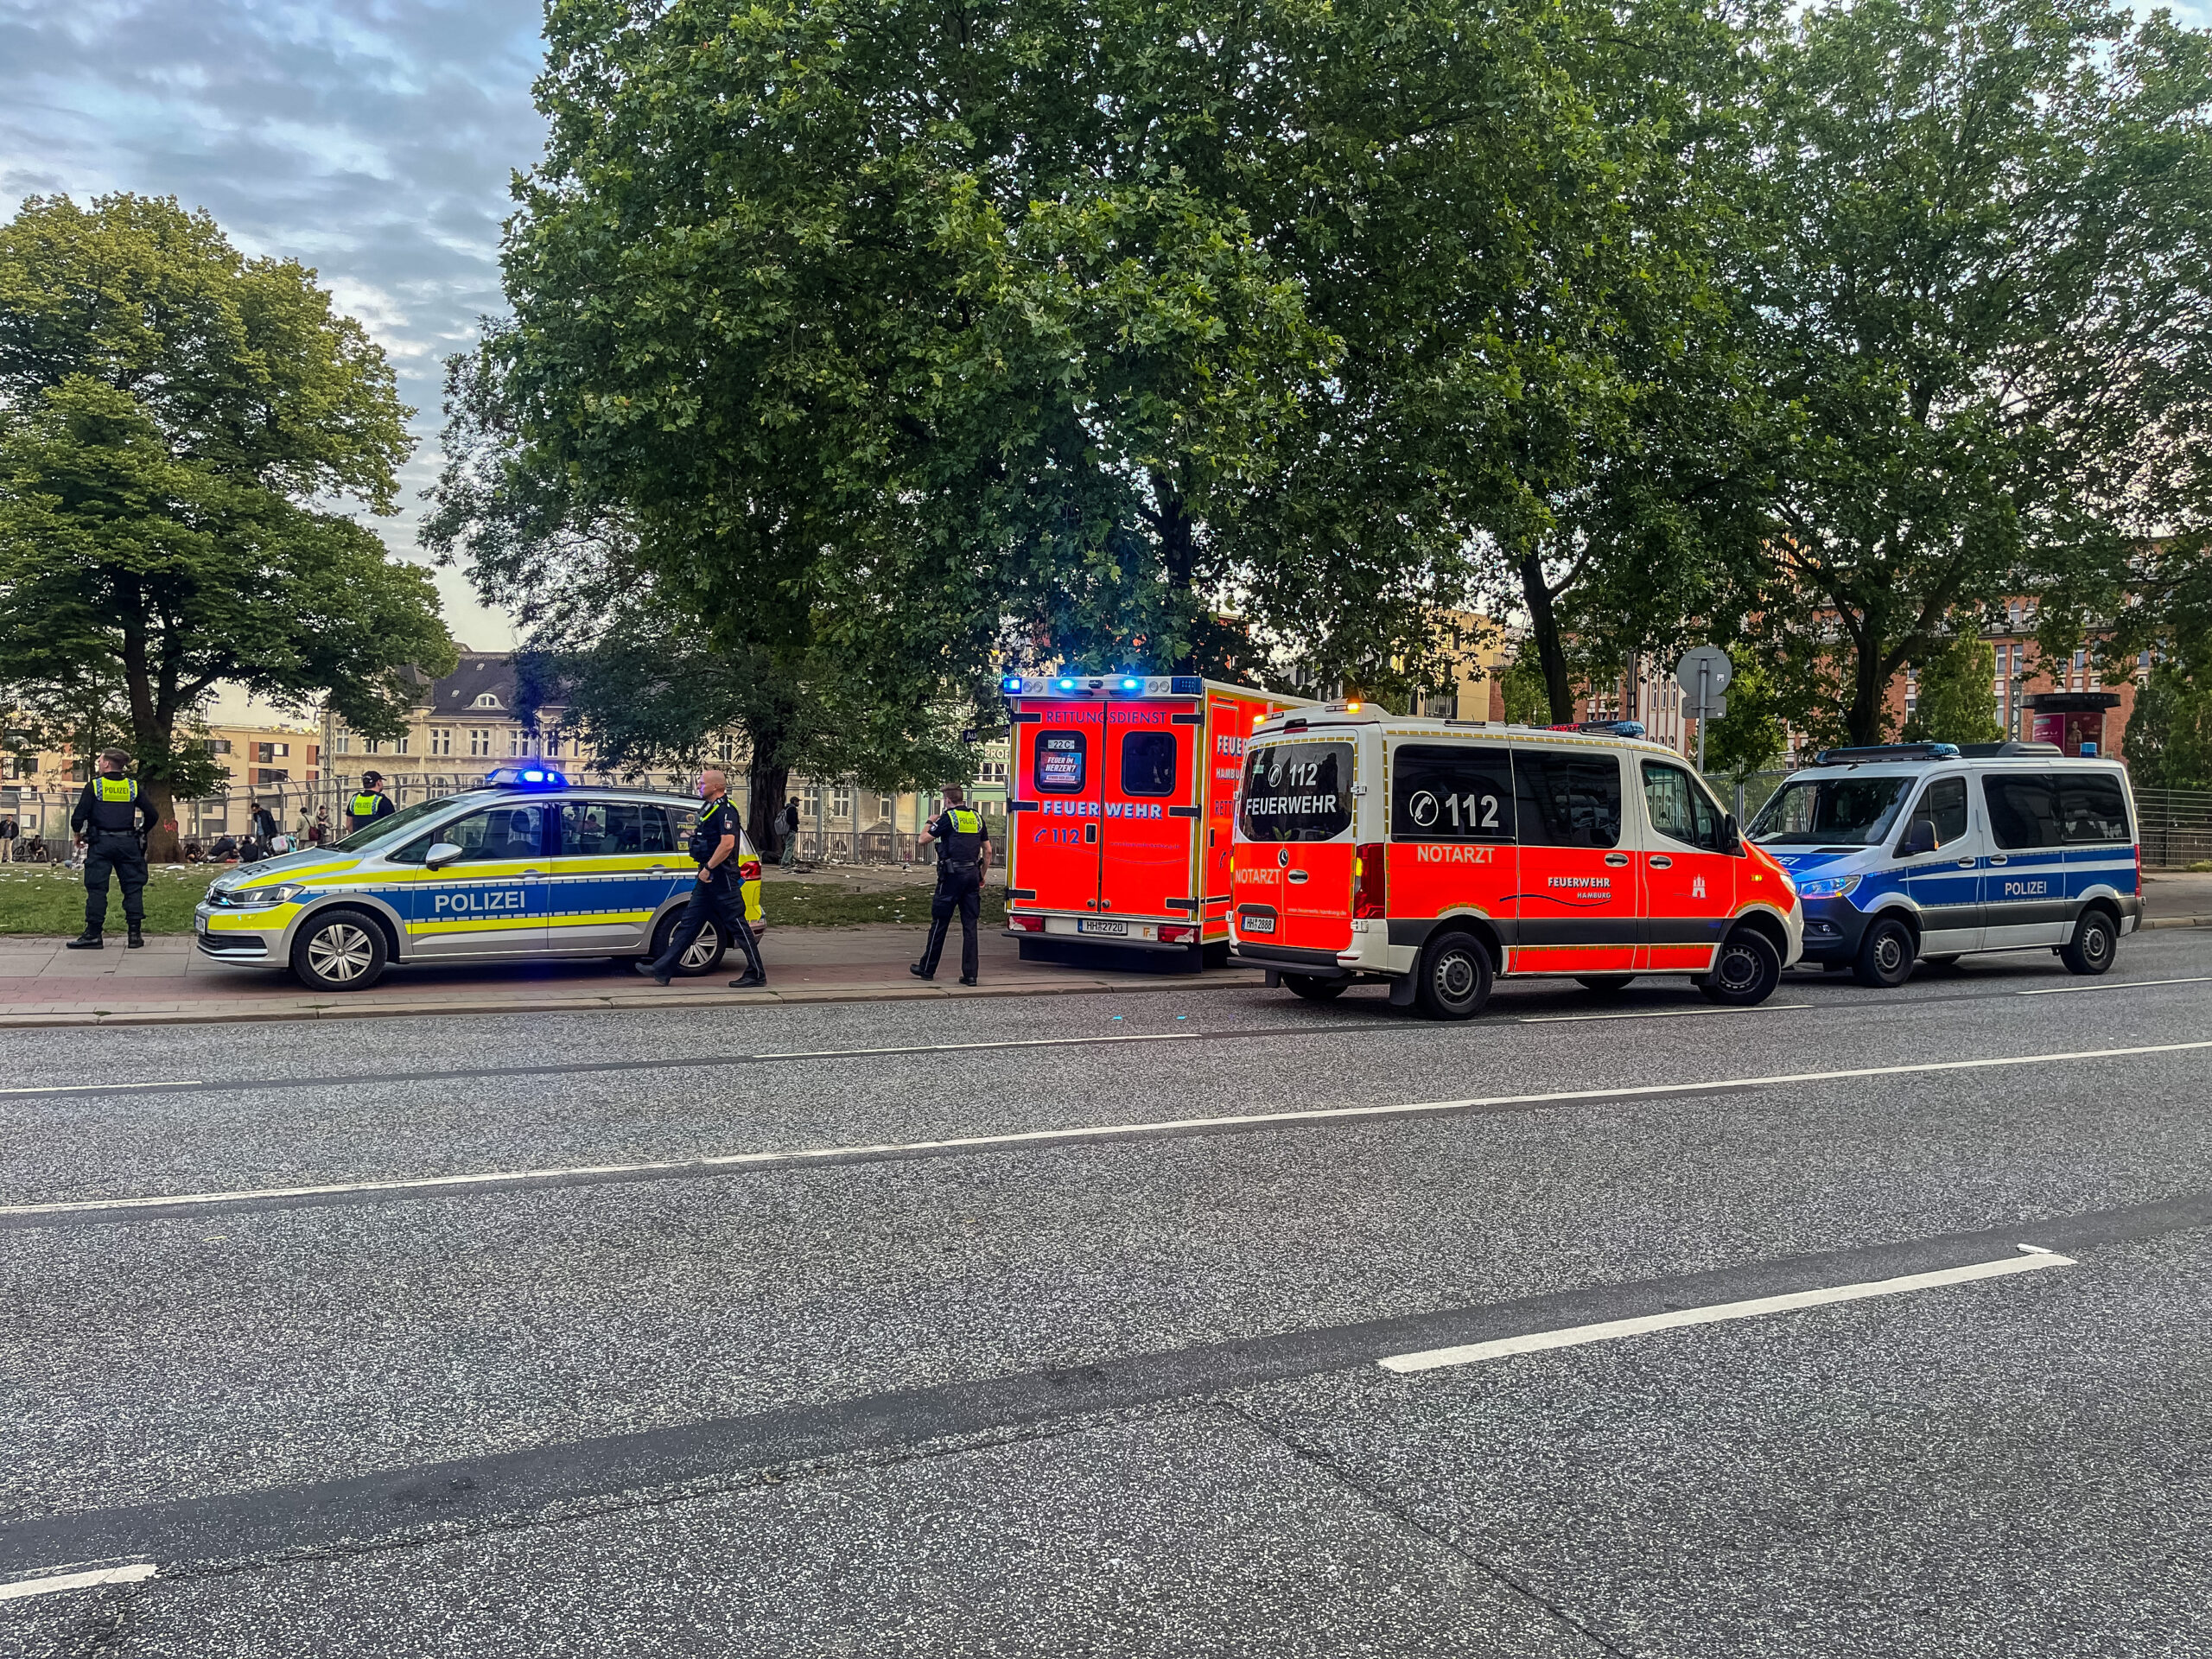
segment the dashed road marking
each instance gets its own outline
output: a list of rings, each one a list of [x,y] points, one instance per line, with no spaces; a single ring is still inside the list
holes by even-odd
[[[156,1575],[159,1567],[154,1562],[138,1562],[118,1566],[45,1574],[0,1584],[0,1602],[105,1586],[141,1582]]]
[[[1549,1015],[1519,1016],[1519,1024],[1580,1022],[1603,1020],[1722,1017],[1732,1015],[1774,1012],[1809,1010],[1814,1005],[1764,1003],[1748,1007],[1705,1007]]]
[[[2023,996],[2038,996],[2138,988],[2196,983],[2212,983],[2212,976],[2204,976],[2133,982],[2117,982],[2083,985],[2072,985],[2016,991],[2014,995]]]
[[[0,1089],[0,1096],[48,1096],[92,1093],[102,1094],[128,1090],[159,1090],[200,1086],[201,1080],[191,1079],[145,1081],[116,1081],[89,1084],[22,1086]]]

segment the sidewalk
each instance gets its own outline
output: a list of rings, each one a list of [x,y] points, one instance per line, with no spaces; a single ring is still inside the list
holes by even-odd
[[[188,1023],[415,1015],[712,1007],[812,1001],[1047,995],[1260,983],[1254,969],[1223,969],[1198,976],[1110,972],[1019,961],[1017,942],[987,928],[981,936],[981,985],[960,987],[957,930],[935,982],[924,983],[906,971],[923,944],[924,930],[910,925],[772,929],[761,944],[772,988],[743,993],[727,988],[743,964],[734,953],[716,974],[659,987],[610,960],[394,967],[370,990],[339,995],[308,992],[286,972],[225,965],[198,954],[189,936],[153,936],[143,950],[128,951],[114,938],[101,951],[67,952],[59,938],[0,938],[0,1027]]]

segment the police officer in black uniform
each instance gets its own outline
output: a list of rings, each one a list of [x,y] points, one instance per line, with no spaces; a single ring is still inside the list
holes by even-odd
[[[119,882],[128,931],[127,948],[143,948],[143,890],[147,879],[144,839],[157,820],[135,779],[127,775],[132,759],[120,749],[109,749],[99,755],[96,776],[89,781],[71,816],[72,829],[86,850],[83,877],[87,892],[85,931],[65,947],[71,950],[101,949],[111,874]]]
[[[739,818],[734,804],[727,798],[725,774],[716,768],[703,772],[698,789],[703,803],[688,850],[700,868],[686,910],[671,933],[667,948],[657,960],[635,963],[636,970],[664,986],[710,916],[716,922],[725,938],[736,944],[747,957],[747,973],[729,982],[733,988],[749,988],[766,985],[766,975],[755,939],[745,919],[739,859]]]
[[[381,773],[369,770],[362,775],[360,791],[350,800],[348,833],[362,829],[377,818],[394,812],[397,809],[388,796],[383,792]]]
[[[959,912],[963,930],[961,984],[973,987],[978,981],[978,928],[982,878],[989,862],[990,844],[982,816],[967,805],[963,788],[950,785],[945,791],[946,807],[924,833],[923,842],[939,845],[937,887],[931,901],[931,927],[921,961],[909,968],[912,974],[925,980],[933,979],[953,913]]]

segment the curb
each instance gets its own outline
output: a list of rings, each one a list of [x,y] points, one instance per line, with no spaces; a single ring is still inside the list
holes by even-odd
[[[2138,931],[2156,929],[2196,927],[2212,927],[2212,916],[2188,918],[2146,918],[2139,923]]]
[[[619,1012],[919,1000],[940,1000],[1258,988],[1263,978],[1257,970],[1217,969],[1203,975],[1061,981],[1034,985],[977,986],[826,986],[813,989],[684,994],[675,996],[632,994],[580,998],[524,997],[479,1004],[433,1001],[368,1005],[320,1004],[260,1009],[225,1007],[207,1010],[133,1010],[128,1007],[84,1013],[0,1014],[0,1029],[251,1023],[415,1017],[430,1015]]]

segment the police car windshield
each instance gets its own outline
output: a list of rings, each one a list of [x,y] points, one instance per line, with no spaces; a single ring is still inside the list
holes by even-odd
[[[1836,776],[1788,782],[1773,795],[1755,817],[1748,833],[1751,840],[1766,845],[1870,846],[1884,842],[1915,779],[1904,776]]]
[[[454,805],[459,798],[450,797],[419,803],[378,818],[331,844],[332,849],[360,852],[369,850],[402,835],[431,813]]]

